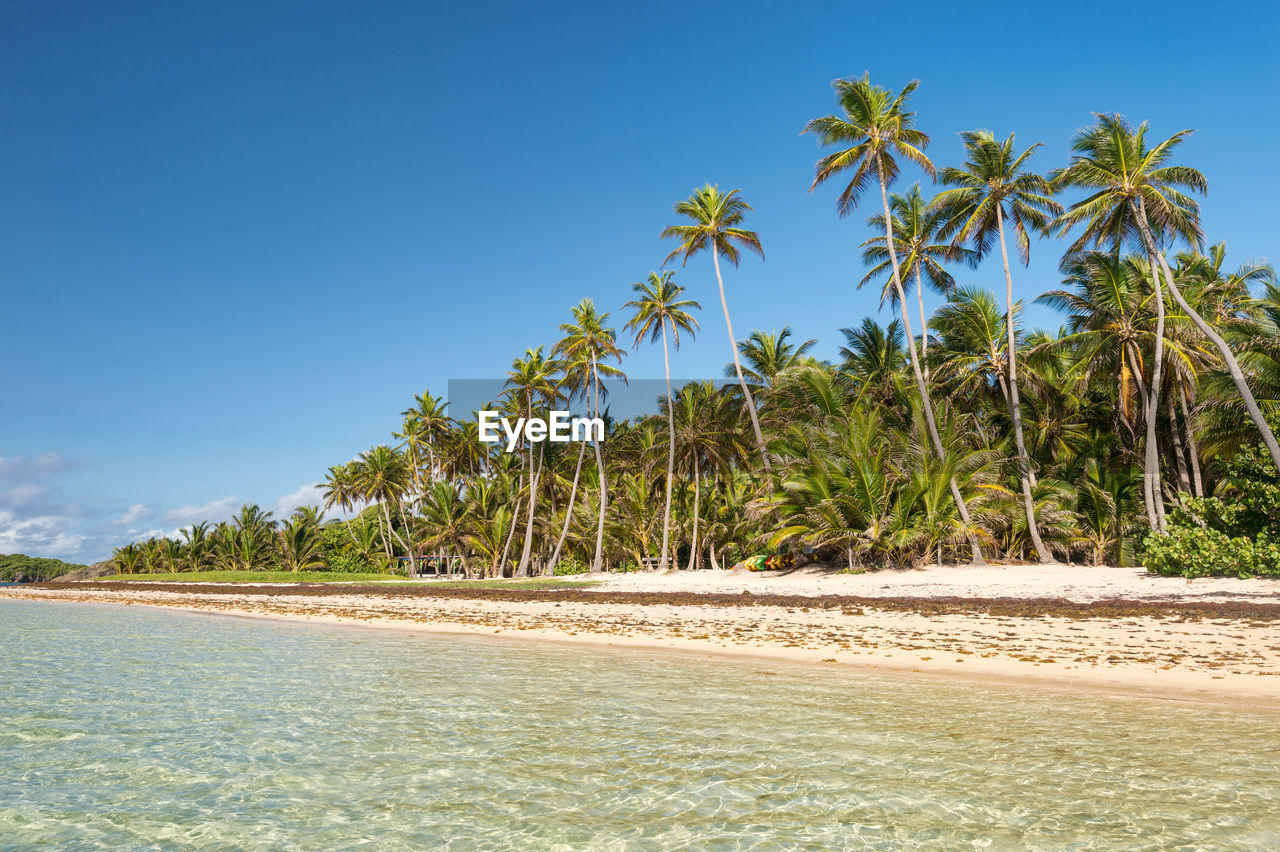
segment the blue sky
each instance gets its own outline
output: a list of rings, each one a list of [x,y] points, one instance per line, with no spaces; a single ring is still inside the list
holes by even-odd
[[[1280,195],[1274,162],[1280,82],[1272,44],[1280,16],[1269,4],[1087,4],[1064,6],[916,4],[908,14],[895,4],[717,4],[139,3],[0,2],[0,285],[3,289],[4,416],[0,420],[0,549],[95,560],[134,536],[225,516],[243,500],[286,512],[330,466],[386,439],[414,394],[454,379],[497,377],[525,347],[553,341],[572,304],[588,295],[617,318],[634,282],[659,265],[669,248],[656,239],[676,201],[706,181],[743,189],[768,256],[725,272],[737,333],[790,326],[832,358],[843,328],[878,310],[875,292],[856,290],[866,214],[837,219],[833,188],[807,193],[819,146],[798,133],[808,119],[833,110],[830,80],[869,72],[884,86],[923,81],[914,102],[937,164],[959,161],[957,132],[981,126],[1046,146],[1033,161],[1044,170],[1064,163],[1069,137],[1099,110],[1150,120],[1157,135],[1198,127],[1181,154],[1211,182],[1202,217],[1210,240],[1227,239],[1232,260],[1276,255],[1277,212],[1259,200]],[[729,353],[708,258],[698,258],[676,276],[704,306],[702,335],[675,355],[676,374],[718,376]],[[1016,293],[1029,298],[1056,285],[1061,243],[1039,242],[1015,277]],[[631,376],[661,377],[661,350],[647,346],[626,359]],[[1000,287],[998,259],[959,280]],[[1057,316],[1038,306],[1027,312],[1031,325],[1057,326]]]

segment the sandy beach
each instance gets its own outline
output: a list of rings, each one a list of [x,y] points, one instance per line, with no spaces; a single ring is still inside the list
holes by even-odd
[[[340,585],[203,585],[164,583],[69,583],[4,588],[0,595],[27,599],[153,606],[229,615],[673,650],[696,653],[749,655],[796,662],[875,667],[971,678],[993,678],[1181,699],[1241,702],[1280,708],[1280,584],[1265,580],[1185,580],[1145,576],[1139,569],[1068,566],[956,567],[849,575],[812,570],[755,574],[714,571],[611,575],[593,587],[540,590],[397,584],[355,587]]]

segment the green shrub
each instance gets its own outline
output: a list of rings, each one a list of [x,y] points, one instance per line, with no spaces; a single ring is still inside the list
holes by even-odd
[[[1280,576],[1280,481],[1268,455],[1260,447],[1243,450],[1227,466],[1227,478],[1218,490],[1220,496],[1187,500],[1186,505],[1171,512],[1167,534],[1149,533],[1145,541],[1144,565],[1154,573],[1192,578],[1210,576]]]
[[[588,569],[587,565],[575,556],[569,555],[557,561],[553,573],[555,575],[573,575],[586,573]]]
[[[339,553],[330,557],[327,570],[340,573],[380,573],[384,572],[383,566],[372,564],[354,555],[345,553]]]

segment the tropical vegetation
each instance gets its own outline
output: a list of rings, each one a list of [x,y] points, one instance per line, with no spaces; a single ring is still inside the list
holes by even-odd
[[[605,440],[574,444],[524,440],[514,451],[479,440],[475,416],[426,391],[414,398],[391,439],[327,470],[323,504],[278,519],[250,504],[228,521],[120,547],[113,556],[120,573],[226,570],[451,572],[466,577],[519,577],[614,570],[728,567],[747,554],[778,550],[852,570],[956,561],[1142,563],[1165,574],[1280,574],[1280,448],[1273,433],[1280,411],[1280,287],[1269,264],[1228,261],[1225,243],[1208,244],[1199,218],[1207,177],[1179,160],[1187,129],[1162,137],[1117,115],[1101,115],[1075,135],[1067,163],[1039,172],[1039,146],[981,128],[963,131],[964,162],[937,166],[911,102],[916,82],[894,92],[863,77],[834,81],[836,110],[804,126],[824,148],[810,190],[837,183],[836,213],[844,217],[864,208],[875,234],[860,244],[866,275],[897,313],[887,325],[870,316],[845,328],[837,360],[822,360],[787,327],[735,336],[725,272],[750,254],[765,262],[764,237],[750,228],[753,210],[742,191],[708,183],[675,204],[663,268],[610,294],[621,309],[616,318],[587,297],[567,311],[557,339],[536,341],[511,363],[504,393],[490,407],[531,418],[574,402],[606,421]],[[732,345],[726,383],[706,381],[671,387],[671,360],[700,328],[701,301],[717,298]],[[662,344],[667,386],[650,413],[621,421],[608,416],[609,384],[625,379],[627,347]],[[1037,241],[1060,254],[1061,284],[1035,298],[1064,316],[1060,329],[1027,328],[1013,282]],[[992,290],[971,281],[979,261],[998,250],[1002,273]],[[710,270],[688,261],[709,253]],[[926,287],[940,303],[926,312]]]

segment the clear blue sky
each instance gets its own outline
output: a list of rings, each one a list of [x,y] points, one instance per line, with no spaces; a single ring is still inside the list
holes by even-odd
[[[1210,240],[1227,239],[1232,260],[1277,254],[1275,145],[1280,82],[1273,55],[1280,16],[1270,4],[916,4],[729,4],[123,3],[30,2],[0,2],[0,276],[3,293],[4,416],[0,419],[0,549],[95,560],[135,535],[222,516],[242,500],[286,510],[326,469],[387,438],[416,391],[444,391],[448,379],[499,376],[524,347],[552,342],[571,305],[587,295],[614,314],[669,249],[656,239],[675,202],[704,181],[742,189],[768,254],[726,274],[738,334],[788,325],[833,358],[842,328],[877,310],[876,293],[856,290],[867,212],[839,221],[831,188],[808,194],[818,144],[798,134],[807,119],[833,110],[830,80],[869,71],[884,86],[922,80],[915,104],[939,165],[959,160],[956,132],[981,126],[1046,146],[1034,162],[1044,170],[1064,163],[1069,137],[1099,110],[1150,120],[1157,135],[1199,128],[1181,154],[1210,180],[1203,217]],[[676,374],[718,376],[729,353],[708,258],[698,258],[676,276],[704,305],[702,336],[675,356]],[[1056,285],[1060,244],[1039,242],[1014,287],[1028,298]],[[632,376],[661,376],[661,351],[649,346],[626,361]],[[998,288],[998,262],[959,279]],[[1058,325],[1050,310],[1030,309],[1031,325]]]

